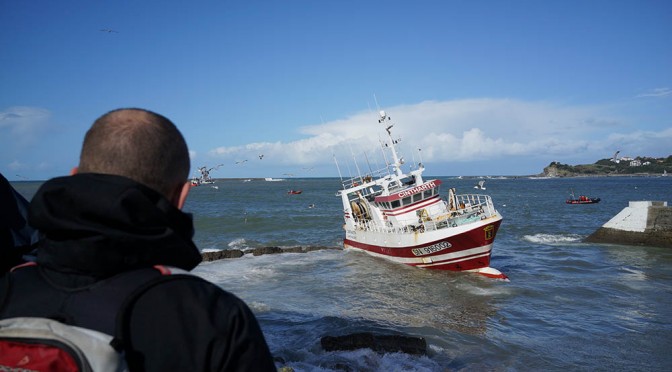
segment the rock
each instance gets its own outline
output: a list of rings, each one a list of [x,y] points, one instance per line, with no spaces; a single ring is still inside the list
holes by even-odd
[[[305,253],[319,250],[332,249],[339,250],[343,248],[335,247],[313,246],[305,247],[299,246],[297,247],[284,248],[276,247],[262,247],[245,250],[231,249],[232,250],[227,249],[219,251],[206,252],[202,252],[202,259],[206,262],[213,261],[221,259],[236,258],[242,257],[244,254],[251,253],[255,256],[258,256],[266,254],[289,253]]]
[[[427,355],[427,346],[425,338],[400,335],[378,335],[370,333],[355,333],[342,336],[324,336],[321,340],[321,346],[325,351],[348,350],[354,350],[363,348],[367,348],[380,353],[388,353],[401,352],[416,355]]]
[[[252,252],[253,256],[257,256],[267,254],[273,254],[282,253],[284,249],[277,247],[259,247],[261,248],[256,248],[252,249]]]
[[[244,255],[243,251],[236,249],[231,250],[226,250],[206,252],[202,252],[202,258],[204,262],[213,261],[221,259],[230,258],[238,258]]]

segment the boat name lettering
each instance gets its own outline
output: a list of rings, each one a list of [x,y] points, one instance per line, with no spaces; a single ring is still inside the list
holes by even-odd
[[[452,245],[448,242],[445,241],[438,243],[425,247],[412,249],[412,253],[416,256],[420,256],[437,252],[446,249],[450,248]]]
[[[401,198],[421,192],[435,187],[436,186],[434,182],[432,181],[411,189],[400,192],[396,195]]]

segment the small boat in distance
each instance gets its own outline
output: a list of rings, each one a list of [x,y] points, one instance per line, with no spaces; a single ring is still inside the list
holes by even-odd
[[[290,190],[286,193],[291,194],[301,194],[302,192],[302,190]]]
[[[393,125],[385,112],[380,110],[378,121],[387,133],[387,140],[381,144],[384,153],[389,151],[384,168],[346,179],[341,178],[342,188],[335,194],[341,198],[343,207],[345,236],[343,242],[344,248],[364,252],[375,257],[385,258],[394,262],[427,269],[473,272],[492,278],[507,279],[506,275],[490,266],[490,259],[495,237],[503,218],[496,209],[490,196],[479,194],[457,194],[455,188],[449,188],[447,198],[440,198],[439,191],[441,179],[423,179],[424,165],[420,162],[417,168],[406,173],[402,170],[403,158],[398,155],[396,147],[398,140],[393,138],[391,132]]]
[[[590,198],[586,196],[582,195],[580,195],[577,199],[574,195],[574,193],[572,190],[571,194],[571,198],[566,200],[566,204],[594,204],[599,203],[601,199],[599,198]]]
[[[193,177],[190,181],[192,187],[193,187],[205,184],[215,184],[214,180],[211,178],[210,173],[211,171],[219,169],[224,164],[220,164],[215,167],[209,168],[209,169],[205,166],[199,167],[197,169],[200,174],[201,175],[197,177]]]

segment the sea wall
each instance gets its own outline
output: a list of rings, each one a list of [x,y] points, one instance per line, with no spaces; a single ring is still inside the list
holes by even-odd
[[[667,206],[667,202],[657,201],[630,201],[628,206],[592,234],[585,239],[586,242],[621,244],[625,245],[648,246],[672,248],[672,207]]]

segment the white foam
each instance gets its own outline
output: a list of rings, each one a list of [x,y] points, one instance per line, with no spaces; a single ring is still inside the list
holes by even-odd
[[[228,244],[229,247],[232,248],[241,249],[246,247],[247,243],[245,239],[243,238],[237,238],[239,239],[235,239]]]
[[[534,243],[549,244],[551,245],[556,244],[560,244],[578,242],[582,241],[582,236],[575,234],[546,234],[540,233],[533,235],[524,235],[523,240]]]

